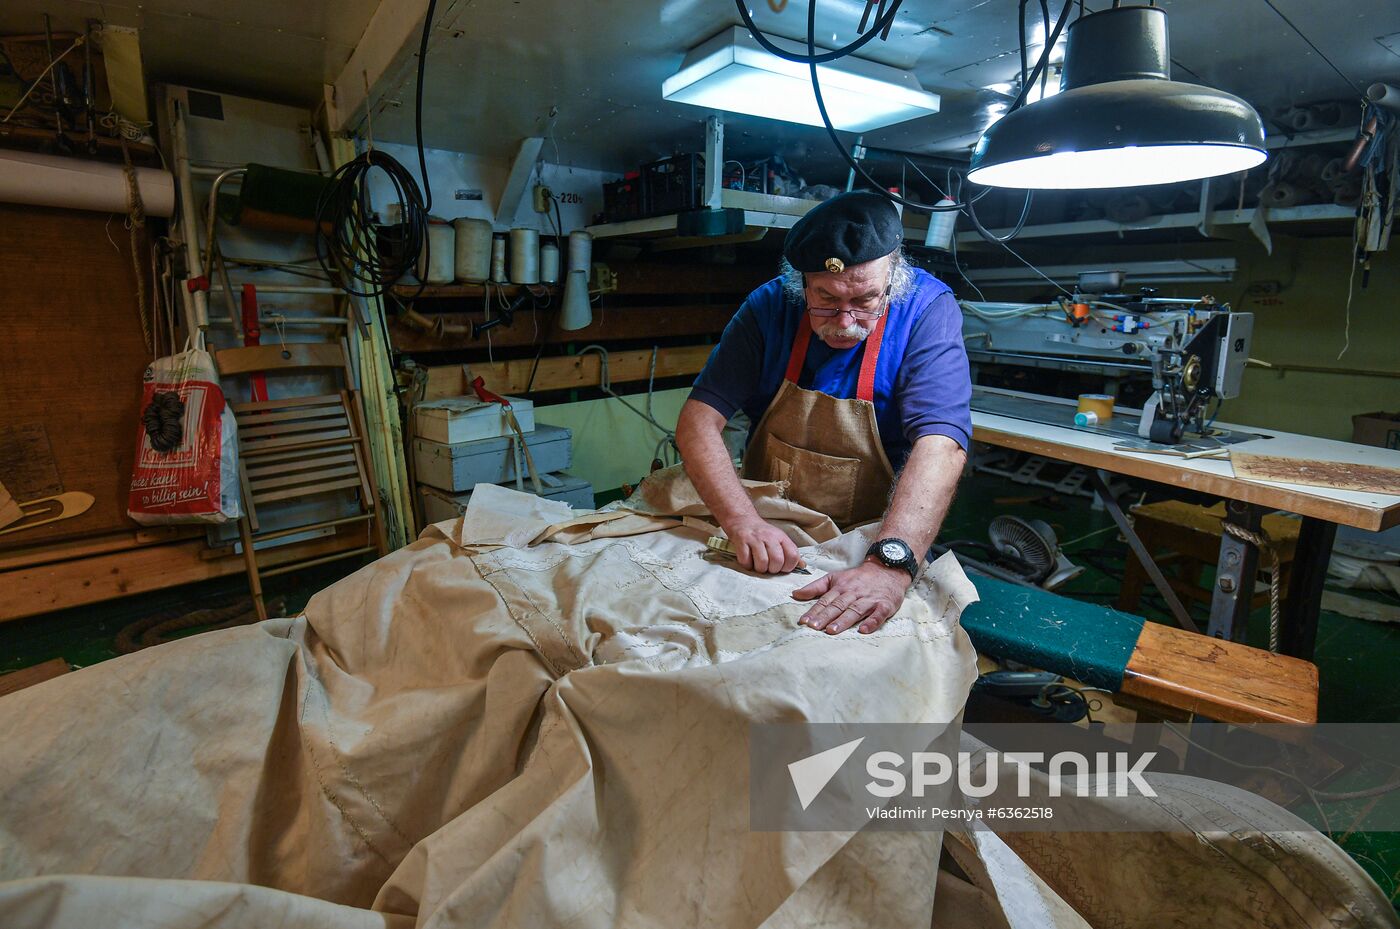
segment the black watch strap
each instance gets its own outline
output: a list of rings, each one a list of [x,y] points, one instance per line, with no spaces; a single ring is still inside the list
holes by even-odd
[[[897,538],[886,538],[875,541],[867,551],[867,558],[873,558],[885,566],[893,568],[902,568],[908,571],[912,580],[917,579],[919,568],[919,560],[907,543]]]

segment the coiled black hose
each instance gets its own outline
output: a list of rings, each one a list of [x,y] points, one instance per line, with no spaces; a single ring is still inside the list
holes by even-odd
[[[152,448],[161,453],[168,453],[179,447],[183,438],[183,417],[186,405],[175,391],[157,391],[152,395],[152,400],[142,413],[142,422]]]
[[[412,269],[427,246],[428,213],[417,181],[400,162],[382,151],[370,150],[341,166],[332,176],[331,182],[317,203],[316,254],[323,270],[347,292],[358,297],[379,297]],[[402,203],[402,220],[398,226],[380,226],[373,223],[368,181],[375,170],[383,171],[393,189],[388,202]]]

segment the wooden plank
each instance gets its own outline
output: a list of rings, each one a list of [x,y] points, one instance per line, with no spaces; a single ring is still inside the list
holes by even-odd
[[[203,540],[193,540],[32,567],[0,573],[0,622],[52,611],[219,577],[243,574],[244,566],[241,556],[204,559],[199,555],[208,548]],[[369,538],[363,525],[347,532],[258,552],[259,564],[273,566],[364,546]]]
[[[12,672],[0,675],[0,697],[10,694],[70,672],[70,668],[66,660],[59,657],[45,662]]]
[[[337,343],[287,343],[282,345],[266,345],[225,349],[214,352],[215,363],[220,374],[225,377],[254,372],[274,372],[282,369],[305,368],[345,368],[345,358],[341,345]]]
[[[0,573],[22,567],[70,560],[151,545],[164,544],[184,539],[204,537],[205,529],[200,526],[162,526],[62,541],[27,547],[0,554]]]
[[[302,407],[310,405],[324,405],[328,404],[341,405],[342,400],[340,394],[332,394],[302,397],[293,397],[264,401],[233,403],[229,405],[230,409],[237,414],[270,410],[279,410]]]
[[[1278,482],[1358,491],[1400,495],[1400,469],[1358,463],[1314,460],[1248,453],[1235,451],[1231,453],[1231,463],[1237,477],[1258,481]]]
[[[310,443],[317,443],[316,448],[319,444],[341,439],[347,442],[353,439],[348,428],[343,427],[319,432],[314,432],[297,435],[266,438],[254,437],[251,441],[245,440],[240,434],[240,453],[250,456],[258,455],[262,450],[269,449],[314,447]]]
[[[299,486],[286,489],[260,493],[255,491],[255,499],[259,505],[282,500],[329,492],[333,490],[349,488],[361,488],[361,483],[357,468],[352,470],[353,477],[326,481],[315,486],[307,487]]]
[[[355,457],[348,448],[341,452],[327,455],[314,452],[288,452],[255,457],[246,472],[251,480],[268,475],[279,475],[320,468],[355,463]]]
[[[94,507],[79,517],[0,538],[0,549],[26,548],[61,540],[139,529],[126,513],[140,411],[142,375],[152,356],[142,334],[128,235],[104,213],[0,204],[0,378],[0,428],[40,424],[47,435],[45,456],[60,490],[89,492],[95,499]],[[8,470],[0,469],[0,477],[20,501],[47,494],[26,494]]]
[[[240,421],[238,431],[239,439],[253,445],[261,444],[261,439],[266,438],[335,429],[348,428],[348,418],[344,415],[345,411],[341,409],[331,415],[264,425],[260,424],[257,418],[248,418]]]
[[[293,420],[339,415],[343,413],[343,407],[337,397],[334,402],[326,405],[302,406],[280,412],[260,411],[246,417],[246,422],[250,425],[256,425]]]
[[[1195,634],[1161,624],[1147,622],[1124,672],[1123,694],[1185,710],[1219,721],[1239,723],[1258,722],[1315,723],[1317,719],[1318,670],[1312,663],[1233,642]]]
[[[350,475],[358,475],[358,465],[353,463],[348,466],[325,468],[280,476],[256,479],[249,475],[250,487],[256,497],[261,500],[271,499],[261,491],[285,487],[313,485],[322,480],[340,478]],[[302,492],[309,493],[317,492],[315,487],[306,487]]]
[[[620,263],[608,265],[617,276],[617,294],[736,294],[745,295],[778,275],[776,264],[717,265],[701,264],[692,261],[675,264],[643,263]]]
[[[527,310],[517,314],[514,326],[490,329],[491,346],[496,349],[544,344],[603,342],[626,339],[649,339],[719,335],[737,310],[741,299],[737,297],[724,303],[669,306],[613,307],[595,311],[593,323],[581,330],[569,331],[558,328],[558,309]],[[478,311],[441,313],[432,312],[432,303],[421,303],[416,308],[424,319],[443,322],[443,329],[428,328],[403,316],[390,317],[390,335],[396,349],[408,352],[421,352],[487,348],[485,334],[473,341],[470,334],[470,324],[484,322],[485,314]]]
[[[576,356],[557,356],[541,358],[533,381],[532,392],[594,387],[601,383],[601,357],[595,353]],[[471,375],[484,377],[487,388],[499,394],[519,395],[525,392],[535,365],[534,358],[470,365]],[[658,379],[695,374],[702,369],[714,346],[697,345],[658,349],[654,376]],[[610,353],[609,370],[611,382],[615,384],[647,380],[651,371],[653,354],[650,349]],[[471,388],[462,377],[462,366],[428,367],[425,401],[467,394]]]
[[[422,299],[426,300],[449,299],[453,300],[468,299],[485,299],[487,286],[483,283],[458,282],[449,284],[425,285],[420,289],[417,285],[396,285],[393,289],[394,295],[402,300]],[[507,298],[514,298],[527,289],[523,285],[509,284],[491,284],[490,291],[493,296],[499,294]],[[540,293],[542,300],[546,294],[556,297],[563,292],[559,285],[536,285],[529,289],[534,293]]]
[[[0,528],[16,523],[24,516],[23,511],[17,502],[6,488],[3,483],[0,483]]]
[[[1400,523],[1400,506],[1381,509],[1305,493],[1274,485],[1242,480],[1234,477],[1182,467],[1168,459],[1150,459],[1045,440],[978,424],[974,413],[974,441],[1153,481],[1203,493],[1256,504],[1372,531],[1380,531]]]

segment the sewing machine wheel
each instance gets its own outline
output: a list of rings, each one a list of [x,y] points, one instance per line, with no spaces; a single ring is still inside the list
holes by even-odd
[[[1198,356],[1193,355],[1188,358],[1183,367],[1182,374],[1182,386],[1188,394],[1194,392],[1200,381],[1202,370],[1202,362]]]

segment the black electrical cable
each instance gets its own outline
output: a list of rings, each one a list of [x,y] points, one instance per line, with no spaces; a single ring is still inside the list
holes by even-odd
[[[943,206],[920,203],[889,192],[865,171],[840,141],[825,105],[816,66],[818,59],[815,53],[815,0],[808,7],[807,39],[809,74],[818,108],[828,135],[851,169],[887,198],[906,207],[932,213],[962,210],[966,204],[960,203]],[[1053,32],[1047,39],[1042,55],[1013,102],[1010,112],[1023,105],[1029,89],[1048,66],[1050,53],[1067,23],[1075,0],[1066,0]],[[987,188],[972,197],[973,202],[985,196],[992,188]],[[754,26],[749,30],[757,40],[761,36]]]
[[[775,45],[760,31],[749,13],[744,0],[735,0],[737,9],[748,31],[757,42],[768,51],[778,57],[791,62],[802,64],[825,63],[837,60],[853,53],[863,47],[891,26],[903,0],[896,0],[885,14],[877,19],[868,32],[842,48],[818,55],[810,45],[807,55],[789,52]]]
[[[426,166],[422,129],[422,112],[424,92],[425,69],[431,26],[434,17],[436,0],[429,0],[426,11],[420,42],[419,58],[417,64],[416,101],[415,120],[417,152],[420,164],[420,175],[423,181],[424,193],[424,209],[426,213],[431,210],[433,200],[429,178]]]
[[[316,257],[324,272],[350,295],[366,298],[381,297],[406,274],[414,270],[421,254],[425,265],[431,260],[427,218],[432,202],[422,134],[422,107],[426,57],[436,0],[429,0],[422,32],[417,70],[416,133],[417,152],[426,198],[409,170],[391,156],[372,148],[336,169],[317,203]],[[392,189],[392,200],[402,205],[402,219],[397,227],[381,227],[373,222],[369,180],[376,168],[386,174]]]
[[[1042,17],[1042,35],[1048,39],[1051,27],[1051,19],[1049,9],[1048,0],[1040,0],[1040,5]],[[1041,99],[1045,99],[1047,80],[1050,68],[1046,67],[1042,72],[1040,77]],[[1051,50],[1051,43],[1047,42],[1043,52],[1048,54]]]

